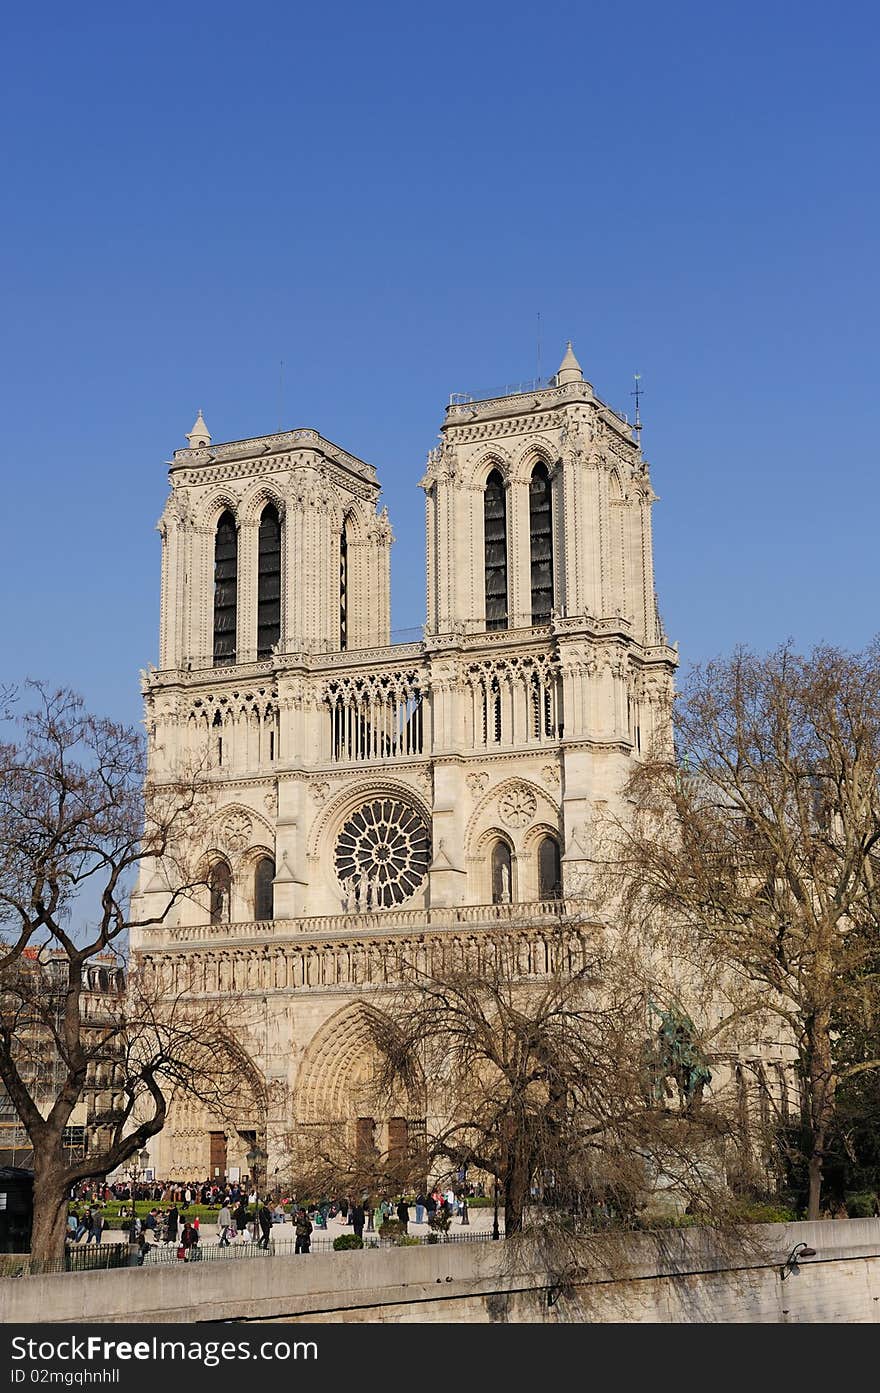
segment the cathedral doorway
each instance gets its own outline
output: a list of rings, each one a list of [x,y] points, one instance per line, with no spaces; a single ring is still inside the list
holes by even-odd
[[[211,1131],[209,1135],[209,1173],[212,1180],[221,1180],[225,1177],[227,1169],[227,1137],[225,1131]]]
[[[352,1003],[330,1018],[314,1037],[304,1057],[296,1089],[296,1125],[292,1160],[301,1180],[372,1190],[396,1191],[424,1176],[425,1092],[420,1086],[415,1096],[400,1088],[388,1092],[382,1081],[382,1062],[371,1025],[372,1008]]]

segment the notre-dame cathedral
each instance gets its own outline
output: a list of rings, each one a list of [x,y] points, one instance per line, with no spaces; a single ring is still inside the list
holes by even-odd
[[[197,1178],[248,1169],[247,1148],[265,1148],[270,1177],[301,1130],[332,1124],[349,1143],[393,1151],[424,1123],[424,1101],[405,1100],[383,1117],[369,1086],[373,1068],[365,1002],[379,1006],[404,960],[427,969],[453,948],[502,931],[515,941],[523,974],[546,974],[560,948],[559,923],[585,886],[591,824],[618,797],[632,763],[655,737],[667,738],[676,652],[665,640],[655,600],[650,512],[655,498],[636,429],[595,395],[570,346],[551,382],[487,399],[452,398],[420,484],[425,493],[427,620],[421,642],[390,643],[390,559],[392,532],[374,468],[309,428],[215,444],[201,415],[170,463],[170,495],[161,519],[162,559],[159,666],[143,676],[152,769],[160,776],[188,754],[209,751],[214,802],[204,847],[205,893],[175,906],[161,927],[142,929],[131,944],[145,973],[175,993],[244,999],[253,1076],[243,1080],[235,1126],[178,1104],[152,1146],[151,1163],[162,1176]],[[136,915],[161,915],[169,890],[160,865],[144,863],[133,907]]]

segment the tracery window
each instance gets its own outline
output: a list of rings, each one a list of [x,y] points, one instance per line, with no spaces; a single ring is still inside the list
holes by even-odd
[[[428,828],[421,814],[400,798],[385,798],[368,801],[345,822],[337,838],[335,853],[336,874],[353,908],[362,910],[394,907],[411,897],[424,881],[430,858],[430,838]]]
[[[273,891],[273,883],[275,875],[275,861],[268,857],[263,857],[257,863],[254,873],[254,919],[258,921],[271,920],[274,916]]]
[[[508,627],[506,494],[503,478],[498,470],[493,470],[488,477],[484,495],[485,597],[487,630],[504,629]]]
[[[237,590],[237,529],[234,515],[227,509],[218,521],[215,537],[213,655],[213,665],[235,664],[236,658]]]
[[[210,924],[230,923],[230,911],[232,880],[230,867],[227,862],[220,860],[213,865],[210,871],[208,879],[210,895]]]
[[[546,464],[538,463],[533,470],[529,490],[531,585],[531,625],[545,624],[549,622],[553,603],[553,573],[551,484]]]
[[[539,899],[544,900],[560,898],[562,893],[560,852],[559,845],[554,837],[547,836],[541,841],[538,851],[538,865]]]
[[[258,607],[257,650],[258,658],[268,657],[273,647],[279,642],[281,627],[281,526],[278,510],[270,503],[263,511],[259,527],[258,546]]]
[[[493,845],[491,858],[492,904],[510,903],[512,899],[512,861],[510,848],[504,840],[499,840]]]

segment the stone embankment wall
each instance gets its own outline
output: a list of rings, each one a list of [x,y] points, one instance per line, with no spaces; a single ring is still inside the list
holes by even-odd
[[[318,1255],[204,1262],[200,1264],[0,1280],[0,1309],[4,1322],[204,1322],[219,1321],[514,1322],[871,1322],[880,1319],[880,1219],[762,1226],[724,1243],[707,1231],[695,1229],[629,1237],[623,1250],[591,1240],[566,1249],[534,1243],[468,1243]],[[800,1261],[800,1270],[782,1279],[781,1267],[799,1241],[815,1249],[817,1255]]]

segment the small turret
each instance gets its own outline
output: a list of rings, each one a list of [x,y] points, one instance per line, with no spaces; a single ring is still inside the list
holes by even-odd
[[[186,437],[189,443],[189,448],[200,448],[210,446],[212,438],[203,417],[202,410],[199,408],[197,418],[191,430]]]
[[[566,352],[556,375],[556,385],[560,386],[573,382],[580,382],[584,380],[581,367],[573,352],[571,341],[568,341]]]

